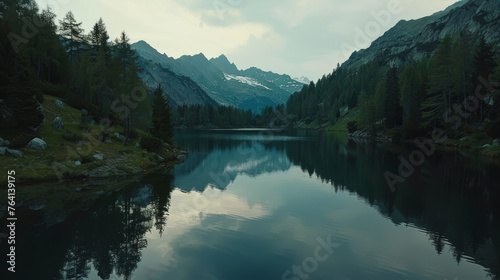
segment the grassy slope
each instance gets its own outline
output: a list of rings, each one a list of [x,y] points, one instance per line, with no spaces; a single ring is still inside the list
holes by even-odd
[[[103,127],[99,125],[89,125],[90,132],[84,134],[80,126],[80,111],[67,105],[64,109],[55,106],[53,102],[59,98],[51,96],[46,96],[43,104],[46,119],[40,128],[38,136],[47,142],[48,148],[43,151],[36,151],[25,148],[21,149],[25,157],[21,158],[14,157],[8,154],[0,157],[0,172],[4,173],[0,177],[6,182],[7,170],[16,170],[16,207],[20,205],[33,205],[33,203],[46,203],[43,210],[46,214],[44,223],[49,225],[57,223],[60,219],[89,206],[98,198],[104,194],[120,189],[135,181],[136,176],[124,176],[109,178],[82,180],[81,176],[83,171],[90,171],[95,168],[106,165],[115,167],[129,174],[134,173],[138,168],[144,171],[160,166],[157,156],[135,146],[137,139],[131,141],[131,145],[127,146],[117,139],[113,138],[113,145],[91,140],[98,139],[99,134]],[[163,150],[160,154],[168,160],[162,167],[166,172],[175,162],[174,158],[183,151],[174,149],[169,151]],[[62,139],[62,135],[69,132],[80,135],[83,141],[79,144]],[[52,128],[52,120],[59,115],[63,119],[65,127],[63,131],[58,131]],[[59,181],[53,166],[54,163],[66,166],[64,180]],[[96,150],[105,155],[106,160],[100,161],[92,158]],[[0,186],[0,193],[1,197],[7,197],[7,190],[6,186]],[[109,133],[122,132],[122,127],[111,127]],[[83,165],[77,166],[73,163],[77,160],[83,161]],[[147,134],[142,131],[137,131],[141,137]],[[49,181],[46,183],[39,183],[42,181]],[[21,184],[23,183],[37,183],[35,184]],[[76,180],[71,179],[78,176]]]
[[[3,156],[0,165],[0,170],[15,170],[18,175],[18,182],[41,181],[58,179],[54,165],[64,172],[65,177],[76,177],[81,176],[83,171],[90,171],[105,164],[116,166],[120,170],[131,173],[138,168],[142,170],[158,165],[156,159],[152,154],[134,146],[138,139],[132,140],[130,145],[126,146],[112,135],[116,132],[122,132],[122,128],[113,126],[109,129],[113,144],[106,144],[99,141],[99,133],[103,130],[103,125],[89,125],[90,132],[83,132],[79,125],[80,119],[80,111],[67,105],[63,109],[54,105],[55,97],[46,95],[43,105],[46,119],[41,126],[38,135],[49,145],[45,151],[36,151],[25,148],[21,149],[25,157],[17,158],[9,155]],[[58,131],[52,128],[52,121],[57,115],[64,119],[64,131]],[[83,141],[78,144],[63,139],[63,134],[69,133],[79,135]],[[100,161],[92,158],[97,150],[105,155],[105,161]],[[79,166],[75,165],[74,161],[80,161],[84,164]],[[138,131],[140,136],[145,135],[144,131]]]

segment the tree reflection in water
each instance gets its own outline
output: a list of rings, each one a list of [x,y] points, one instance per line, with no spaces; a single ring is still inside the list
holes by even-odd
[[[32,233],[18,241],[19,255],[30,257],[19,260],[18,267],[30,267],[30,269],[20,269],[16,274],[22,279],[87,279],[93,267],[101,279],[109,279],[113,274],[123,279],[130,279],[142,258],[142,250],[147,247],[147,240],[145,236],[148,231],[155,230],[162,234],[167,221],[173,177],[170,173],[160,176],[156,175],[143,178],[137,183],[119,192],[108,195],[97,202],[88,210],[78,214],[63,223],[46,230],[39,235]]]
[[[391,191],[384,178],[384,171],[396,171],[400,154],[407,158],[413,147],[378,144],[358,144],[342,140],[335,136],[327,134],[314,135],[306,141],[301,139],[290,141],[262,141],[257,138],[226,132],[230,134],[219,139],[196,134],[182,141],[191,154],[185,165],[176,166],[176,187],[187,192],[192,190],[201,192],[214,179],[210,174],[225,174],[233,181],[243,174],[252,177],[260,174],[289,170],[293,165],[329,184],[336,190],[355,194],[395,224],[415,227],[426,233],[438,254],[451,250],[457,262],[475,262],[487,269],[493,275],[499,275],[500,237],[500,175],[497,164],[487,160],[464,157],[458,153],[437,152],[426,160],[404,184],[397,185],[395,193]],[[138,182],[120,192],[108,195],[90,208],[64,222],[38,233],[32,231],[26,236],[18,236],[19,267],[31,267],[18,272],[19,279],[84,279],[95,274],[103,279],[109,279],[114,275],[124,279],[130,279],[137,268],[147,244],[146,233],[152,231],[167,235],[164,231],[167,222],[174,176],[154,174],[143,178]],[[249,162],[255,163],[249,170],[235,168]],[[228,185],[219,185],[220,190],[225,190]]]

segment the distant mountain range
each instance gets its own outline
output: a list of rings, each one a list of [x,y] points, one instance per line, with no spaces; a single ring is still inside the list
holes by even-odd
[[[202,105],[206,104],[217,105],[217,102],[210,97],[199,85],[189,78],[184,76],[179,75],[149,60],[144,59],[143,57],[139,56],[138,61],[138,66],[143,70],[140,76],[144,83],[153,91],[160,83],[169,102],[172,107],[176,107],[184,105],[190,106],[195,105]]]
[[[478,36],[484,36],[488,43],[498,44],[500,40],[500,25],[498,24],[500,17],[500,1],[496,0],[463,0],[454,4],[443,11],[438,12],[430,16],[414,20],[402,20],[372,43],[369,48],[354,52],[348,60],[341,65],[344,67],[358,67],[376,59],[380,59],[383,63],[401,65],[415,59],[426,57],[436,50],[439,43],[446,35],[459,35],[465,33],[470,34],[472,42],[477,42]]]
[[[169,99],[176,105],[214,104],[229,105],[256,112],[267,106],[274,106],[285,103],[292,94],[311,82],[305,77],[297,78],[264,71],[254,67],[242,71],[223,54],[216,58],[207,59],[203,53],[191,56],[186,55],[175,59],[159,52],[143,40],[131,45],[139,57],[139,66],[144,69],[141,77],[149,87],[155,87],[159,82],[163,86]],[[462,0],[444,10],[423,18],[412,20],[402,20],[376,40],[368,48],[354,52],[341,67],[355,68],[377,59],[383,64],[403,65],[414,59],[428,57],[436,50],[439,43],[446,35],[458,36],[465,33],[469,34],[472,42],[477,42],[478,36],[484,36],[487,42],[500,46],[500,0]]]
[[[309,80],[305,78],[293,79],[289,76],[264,71],[254,67],[241,71],[223,55],[209,60],[201,53],[193,56],[183,56],[177,59],[172,58],[160,53],[143,40],[131,45],[138,55],[141,67],[145,69],[141,78],[150,86],[161,82],[169,96],[178,105],[188,105],[208,103],[212,104],[231,105],[239,108],[256,112],[267,106],[274,106],[285,103],[291,94],[301,89]],[[199,85],[198,89],[194,84]],[[182,82],[177,80],[182,78]]]

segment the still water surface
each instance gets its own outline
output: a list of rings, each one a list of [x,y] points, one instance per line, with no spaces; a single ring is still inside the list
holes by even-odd
[[[457,153],[440,151],[429,157],[420,168],[392,193],[383,176],[386,171],[397,173],[398,155],[409,155],[413,148],[372,144],[357,144],[331,134],[306,131],[219,130],[215,131],[184,131],[177,134],[176,143],[189,152],[189,158],[167,174],[152,174],[142,178],[125,190],[108,195],[87,210],[54,227],[19,237],[19,279],[244,279],[437,279],[495,279],[499,272],[500,236],[500,169],[498,164],[487,160],[466,158]]]

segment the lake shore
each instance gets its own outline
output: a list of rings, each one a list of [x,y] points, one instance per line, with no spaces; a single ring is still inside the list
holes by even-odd
[[[16,207],[26,207],[33,210],[43,210],[49,218],[54,212],[61,210],[65,216],[85,207],[104,194],[117,191],[140,176],[153,172],[166,172],[187,158],[187,153],[176,146],[165,144],[152,152],[140,147],[140,138],[148,135],[143,131],[137,131],[134,137],[123,142],[122,126],[105,126],[92,122],[81,126],[82,112],[65,104],[55,97],[46,95],[43,104],[45,120],[38,129],[36,133],[28,134],[17,131],[2,131],[0,147],[0,169],[7,180],[7,171],[15,178]],[[4,216],[7,206],[6,201],[0,203],[0,216]],[[0,189],[0,195],[7,198],[7,186],[5,183]],[[61,127],[56,128],[54,119],[62,119]],[[109,137],[102,137],[104,130],[107,130]],[[27,143],[33,142],[39,143],[38,147]],[[54,217],[54,221],[61,220]]]
[[[402,131],[395,129],[390,129],[369,134],[366,130],[358,129],[350,134],[347,128],[350,121],[359,122],[359,109],[353,108],[343,116],[333,125],[318,125],[314,122],[307,125],[303,123],[291,126],[295,129],[309,129],[327,131],[345,134],[348,139],[357,142],[375,142],[391,144],[400,143],[415,145],[415,138],[410,138],[406,139],[401,136]],[[496,160],[500,160],[500,139],[493,139],[482,133],[472,133],[459,139],[453,139],[443,132],[442,136],[446,140],[441,143],[436,143],[436,146],[448,149],[462,152],[466,156],[487,158]],[[427,138],[432,139],[429,135]]]
[[[0,136],[11,141],[2,140],[3,144],[0,151],[0,170],[15,170],[18,177],[18,183],[35,183],[66,180],[70,179],[103,178],[122,176],[138,175],[154,168],[164,163],[172,164],[186,157],[187,153],[177,147],[164,144],[154,152],[148,151],[140,146],[140,138],[149,136],[145,131],[137,130],[134,136],[127,139],[121,134],[123,130],[121,126],[97,124],[93,121],[82,126],[82,115],[81,111],[64,104],[54,96],[45,95],[43,105],[45,120],[37,130],[36,134],[28,134],[17,131],[4,131]],[[60,127],[56,128],[56,119],[60,119]],[[103,131],[107,131],[107,137],[103,136]],[[37,141],[37,145],[30,144]]]
[[[37,225],[49,227],[63,221],[74,213],[93,205],[96,200],[102,197],[121,190],[135,181],[139,178],[155,172],[160,173],[168,173],[174,166],[183,162],[188,157],[186,152],[176,148],[152,153],[145,151],[134,151],[132,147],[128,147],[133,151],[119,155],[112,155],[96,164],[100,167],[95,167],[96,163],[88,163],[75,166],[63,165],[62,162],[51,162],[39,155],[41,159],[35,166],[66,166],[62,177],[58,170],[50,170],[46,168],[39,170],[33,170],[33,163],[27,163],[38,154],[34,152],[27,152],[28,156],[13,159],[14,163],[6,164],[4,159],[0,165],[0,169],[6,172],[11,170],[15,171],[15,209],[22,211],[36,211],[41,210],[44,214],[43,222]],[[6,215],[7,203],[0,203],[0,218]],[[7,197],[7,186],[0,188],[0,193],[3,197]]]

